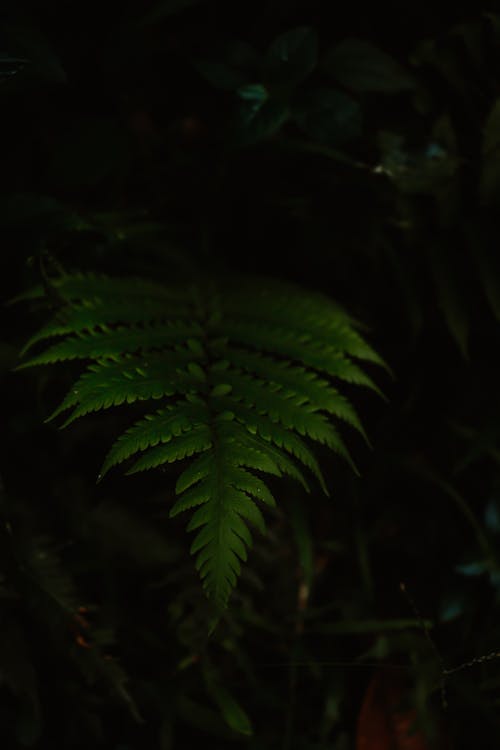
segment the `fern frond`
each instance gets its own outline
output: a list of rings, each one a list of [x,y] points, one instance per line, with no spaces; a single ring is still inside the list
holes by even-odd
[[[151,355],[147,362],[137,357],[127,357],[118,363],[103,361],[96,365],[91,365],[75,384],[59,407],[50,415],[49,420],[71,407],[77,405],[71,416],[66,421],[63,426],[68,425],[78,417],[94,411],[120,405],[125,402],[132,403],[137,400],[155,399],[196,390],[199,379],[189,366],[193,359],[192,352],[184,350],[173,350],[166,356]],[[169,375],[165,375],[167,362],[170,366]],[[187,363],[188,369],[181,369]]]
[[[187,431],[194,425],[208,423],[210,416],[208,408],[202,403],[192,403],[188,401],[179,401],[169,405],[153,414],[148,415],[143,419],[136,423],[118,438],[109,452],[103,464],[99,478],[100,480],[114,466],[124,461],[134,454],[161,443],[165,443]]]
[[[23,355],[38,342],[50,338],[91,331],[97,326],[119,324],[139,323],[160,321],[173,317],[186,310],[186,306],[174,301],[151,298],[137,300],[132,297],[128,299],[105,301],[97,299],[62,309],[56,314],[55,318],[28,340],[21,353]]]
[[[225,408],[231,407],[236,418],[251,435],[257,435],[265,441],[274,443],[277,447],[285,450],[297,459],[307,468],[311,471],[319,482],[325,494],[329,495],[320,467],[316,458],[304,441],[298,435],[276,423],[270,424],[268,418],[243,404],[225,400]],[[221,409],[224,408],[224,399],[220,399]]]
[[[180,321],[169,321],[169,324],[136,326],[120,326],[115,329],[109,328],[104,322],[95,327],[90,333],[71,336],[58,343],[54,344],[42,353],[20,365],[19,369],[36,365],[56,363],[60,361],[76,359],[95,359],[108,358],[115,359],[126,353],[132,353],[140,350],[147,351],[184,343],[187,338],[201,335],[202,331],[198,325]]]
[[[51,280],[61,297],[69,303],[75,303],[79,301],[86,301],[98,298],[109,301],[119,298],[124,299],[151,299],[170,300],[174,299],[185,300],[185,294],[179,291],[175,286],[169,287],[141,278],[128,277],[124,278],[112,277],[90,273],[77,272],[72,274],[65,274]],[[39,285],[17,296],[14,301],[42,298],[46,295],[44,285]]]
[[[264,477],[289,477],[310,491],[304,468],[316,478],[325,492],[329,493],[312,445],[319,442],[355,466],[334,421],[345,422],[366,438],[361,421],[341,387],[343,382],[379,390],[358,362],[386,365],[380,356],[365,342],[348,314],[323,295],[307,292],[282,282],[255,280],[212,280],[170,288],[153,282],[77,274],[64,276],[54,282],[64,303],[50,322],[31,338],[24,350],[46,346],[19,367],[25,367],[76,359],[87,360],[87,368],[49,419],[72,409],[63,426],[86,414],[137,401],[160,402],[160,407],[133,424],[115,441],[104,461],[98,480],[113,467],[128,461],[126,474],[182,462],[175,489],[177,497],[169,515],[191,512],[188,530],[196,533],[191,549],[206,591],[219,607],[225,606],[252,543],[251,527],[260,532],[266,529],[262,509],[276,503]],[[24,297],[41,297],[44,290],[38,289]]]
[[[165,463],[171,463],[204,451],[212,447],[212,439],[210,431],[207,425],[201,424],[194,427],[181,435],[174,437],[169,443],[150,449],[135,462],[126,474],[130,474],[159,466]]]
[[[294,367],[287,362],[279,361],[259,353],[234,348],[228,353],[231,357],[231,364],[236,368],[240,368],[254,375],[262,377],[275,383],[296,396],[302,398],[317,410],[322,410],[347,422],[361,433],[366,440],[367,438],[356,411],[346,398],[326,380],[321,378],[315,373],[303,367]]]
[[[280,385],[272,382],[268,383],[262,379],[252,378],[235,370],[213,373],[212,378],[216,383],[227,384],[231,388],[230,392],[237,401],[242,401],[256,409],[258,413],[265,413],[272,422],[279,422],[287,429],[294,430],[300,434],[327,445],[331,448],[347,455],[346,451],[340,438],[333,427],[323,415],[319,413],[316,407],[308,404],[304,397],[288,390],[283,389]]]
[[[241,344],[252,349],[282,356],[291,361],[300,362],[308,367],[333,377],[338,377],[354,384],[364,385],[378,392],[378,388],[369,377],[354,363],[344,356],[349,353],[343,349],[341,340],[337,340],[334,346],[313,340],[306,334],[297,335],[296,331],[290,331],[287,327],[277,328],[260,323],[227,320],[219,330],[219,335],[224,335],[228,341],[236,345]],[[371,349],[368,350],[366,359],[370,360]],[[363,359],[361,355],[351,355]]]

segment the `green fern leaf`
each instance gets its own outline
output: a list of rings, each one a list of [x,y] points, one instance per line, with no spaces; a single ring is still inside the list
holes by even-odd
[[[267,416],[259,414],[254,410],[242,404],[231,402],[225,402],[228,409],[230,404],[236,418],[248,431],[252,435],[257,435],[265,441],[274,443],[274,445],[287,451],[311,471],[319,482],[325,494],[329,494],[317,459],[303,440],[293,432],[282,427],[278,424],[273,423],[271,430]]]
[[[170,442],[165,445],[158,446],[149,450],[139,458],[127,472],[127,475],[159,466],[165,463],[170,463],[209,449],[212,444],[210,431],[207,425],[200,424],[179,436],[174,437]]]
[[[49,421],[72,406],[78,405],[63,426],[68,425],[78,417],[94,411],[120,405],[125,402],[131,403],[137,400],[158,399],[178,393],[187,393],[197,387],[197,379],[190,370],[183,370],[179,367],[193,359],[192,353],[184,351],[171,351],[168,356],[149,356],[147,362],[140,358],[128,357],[118,363],[104,362],[90,366],[88,372],[79,379],[61,404],[50,416]],[[168,359],[171,367],[169,377],[165,376],[165,364]]]
[[[359,418],[355,410],[346,398],[337,391],[327,380],[319,378],[317,374],[302,367],[292,367],[286,362],[278,361],[268,356],[264,356],[256,352],[235,349],[230,352],[231,364],[248,372],[274,382],[292,394],[302,398],[313,407],[326,412],[344,420],[360,432],[367,439]]]
[[[148,351],[181,344],[188,338],[203,334],[200,327],[196,324],[173,321],[165,325],[121,326],[115,329],[110,329],[103,323],[90,333],[71,336],[60,342],[53,345],[39,355],[22,364],[20,368],[43,364],[50,364],[61,361],[76,359],[97,359],[106,358],[115,359],[126,353],[132,353],[139,350]]]
[[[26,344],[22,351],[23,355],[37,343],[43,340],[58,336],[91,331],[97,326],[116,324],[145,323],[159,322],[168,318],[172,319],[182,311],[186,309],[186,305],[182,305],[176,301],[162,300],[151,298],[143,299],[125,298],[121,300],[105,301],[96,299],[83,305],[77,304],[71,307],[66,307],[58,312],[52,321],[35,334]]]
[[[124,461],[136,453],[166,442],[190,429],[192,425],[209,423],[210,413],[205,404],[194,404],[187,401],[178,401],[158,411],[154,414],[147,415],[144,419],[138,422],[121,435],[110,450],[103,464],[99,478],[100,480],[114,466]]]
[[[88,366],[49,419],[71,410],[63,426],[89,413],[135,402],[160,405],[120,434],[105,458],[98,480],[113,467],[125,463],[128,474],[181,462],[175,489],[177,498],[169,514],[191,513],[188,530],[196,533],[191,547],[205,590],[218,607],[225,607],[252,542],[251,528],[261,534],[265,529],[263,509],[276,503],[265,477],[293,479],[310,491],[304,469],[316,478],[327,495],[328,490],[312,445],[318,443],[332,450],[356,468],[337,428],[337,420],[350,426],[367,439],[358,414],[340,387],[344,382],[380,391],[359,363],[386,366],[381,357],[365,342],[347,313],[324,296],[281,282],[259,279],[204,279],[194,284],[176,284],[173,288],[137,279],[118,279],[73,273],[53,281],[63,305],[23,348],[31,354],[19,368],[71,360],[86,360]],[[39,288],[20,296],[26,299],[42,298],[44,289]]]

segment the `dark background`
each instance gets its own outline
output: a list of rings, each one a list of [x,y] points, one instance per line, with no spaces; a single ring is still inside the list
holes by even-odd
[[[366,325],[365,335],[393,369],[394,377],[373,373],[387,399],[352,391],[373,447],[347,434],[361,477],[325,455],[332,500],[313,494],[305,504],[296,488],[287,486],[267,537],[257,542],[223,624],[207,639],[207,608],[192,566],[183,525],[167,519],[174,487],[161,473],[131,478],[114,475],[96,487],[95,478],[103,456],[123,422],[119,415],[90,416],[63,432],[44,421],[73,380],[75,367],[14,371],[22,345],[44,320],[26,304],[6,305],[0,355],[5,443],[1,454],[0,623],[0,735],[6,747],[184,748],[197,741],[220,747],[327,749],[411,747],[397,733],[389,706],[401,703],[403,724],[417,726],[413,747],[499,747],[500,662],[483,658],[499,649],[500,416],[499,375],[500,267],[497,248],[500,198],[500,18],[494,4],[428,7],[419,2],[360,5],[294,1],[65,3],[50,1],[5,4],[0,12],[0,191],[1,291],[5,302],[61,267],[122,275],[132,273],[172,281],[202,270],[249,272],[291,280],[330,294]],[[238,708],[216,699],[205,674],[208,663]],[[446,679],[448,709],[444,710],[438,687],[444,670],[475,659],[477,663]],[[297,605],[297,592],[305,580],[311,589],[305,610]],[[414,608],[433,624],[430,642]],[[253,735],[234,730],[246,726],[241,710],[250,718]],[[403,580],[413,602],[399,591]]]

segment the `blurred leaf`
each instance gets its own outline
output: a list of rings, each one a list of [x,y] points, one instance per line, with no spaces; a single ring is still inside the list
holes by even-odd
[[[246,75],[238,70],[223,63],[213,62],[205,60],[198,60],[193,62],[195,68],[206,81],[216,88],[229,91],[235,90],[242,86],[246,83]]]
[[[228,726],[233,730],[244,735],[252,735],[253,731],[251,722],[245,711],[229,692],[219,685],[212,683],[210,687],[211,696],[217,704]]]
[[[461,595],[446,595],[441,603],[438,616],[439,622],[447,622],[454,621],[464,613],[466,607],[466,603]]]
[[[455,570],[459,573],[467,577],[473,577],[481,575],[487,573],[489,569],[489,565],[487,561],[478,561],[470,563],[455,565]]]
[[[253,730],[251,722],[245,711],[230,693],[221,684],[212,666],[206,661],[203,671],[207,692],[219,708],[226,724],[234,731],[240,734],[251,736],[253,734]]]
[[[290,110],[288,105],[279,101],[273,100],[265,100],[260,104],[258,100],[247,99],[243,101],[239,111],[239,118],[236,123],[234,138],[243,145],[249,145],[266,139],[277,133],[290,117]]]
[[[345,93],[331,89],[318,89],[312,91],[308,91],[294,110],[294,117],[298,125],[315,141],[331,145],[344,144],[357,138],[361,135],[362,127],[362,115],[359,103]]]
[[[182,12],[184,10],[205,1],[206,0],[160,0],[152,5],[153,6],[142,19],[141,25],[148,25],[153,24],[164,19]]]
[[[0,53],[0,79],[10,77],[14,75],[23,69],[28,62],[25,58],[20,58],[12,57],[8,55]]]
[[[217,737],[221,739],[232,740],[242,738],[242,734],[230,729],[222,720],[218,713],[185,695],[180,695],[177,706],[177,710],[181,718],[190,726],[197,728],[210,737]]]
[[[376,135],[381,153],[381,163],[374,170],[389,177],[403,193],[410,195],[431,195],[438,201],[444,221],[453,213],[454,203],[453,180],[458,168],[457,158],[446,150],[439,142],[431,140],[426,147],[418,151],[410,150],[405,144],[406,139],[404,135],[387,131],[381,131]]]
[[[422,732],[414,727],[417,716],[415,709],[403,706],[408,697],[401,677],[387,670],[381,669],[375,673],[365,692],[363,703],[358,718],[356,736],[356,750],[414,750],[431,750],[431,746],[425,738]]]
[[[491,498],[488,503],[486,507],[484,517],[486,526],[491,532],[496,533],[500,532],[500,510],[497,498]]]
[[[465,100],[467,100],[468,94],[468,81],[464,78],[463,69],[460,63],[463,54],[457,55],[455,50],[448,44],[432,39],[425,39],[418,43],[417,48],[410,58],[413,64],[419,66],[428,66],[435,69],[440,75],[445,83],[457,94]]]
[[[349,38],[341,42],[328,52],[323,62],[323,68],[335,77],[337,81],[348,89],[358,92],[372,92],[392,94],[414,89],[416,85],[415,77],[389,55],[367,41],[355,38]]]
[[[246,103],[246,107],[245,111],[247,119],[250,120],[255,116],[269,98],[269,93],[264,85],[258,83],[254,84],[250,84],[240,87],[237,92],[239,98]]]
[[[324,745],[333,728],[340,722],[342,717],[341,710],[341,706],[345,693],[345,683],[343,674],[340,671],[331,675],[327,684],[324,699],[324,704],[319,731],[321,744]]]
[[[309,27],[299,27],[278,36],[269,47],[263,69],[265,81],[274,87],[294,87],[307,77],[316,67],[318,56],[318,40],[316,31]]]
[[[123,668],[116,659],[103,656],[99,658],[99,670],[102,676],[107,682],[114,692],[123,702],[127,707],[131,715],[137,723],[143,723],[144,720],[133,697],[127,687],[130,679]]]
[[[483,201],[488,202],[492,201],[500,197],[500,99],[498,99],[493,106],[486,120],[483,131],[481,179],[480,190]]]
[[[74,658],[82,674],[89,685],[104,684],[113,696],[119,699],[127,708],[131,716],[138,723],[144,722],[137,705],[128,688],[130,678],[116,658],[103,654],[99,647],[95,645],[89,648],[78,648],[74,653]]]
[[[50,43],[41,30],[31,27],[11,25],[2,25],[2,32],[7,45],[14,55],[27,60],[26,64],[23,68],[23,78],[29,78],[33,77],[42,79],[49,83],[61,84],[67,82],[67,75],[60,61]]]

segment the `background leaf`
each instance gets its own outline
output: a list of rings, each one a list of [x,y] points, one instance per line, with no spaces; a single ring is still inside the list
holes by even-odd
[[[335,77],[337,81],[348,89],[358,92],[375,92],[393,94],[414,89],[416,85],[413,75],[389,55],[370,42],[362,39],[350,38],[344,40],[330,50],[323,61],[323,69]]]
[[[308,27],[298,27],[278,36],[269,47],[264,64],[264,79],[272,86],[283,86],[290,87],[295,86],[308,76],[314,69],[317,63],[318,53],[318,41],[316,29]]]
[[[300,104],[294,108],[294,118],[298,125],[313,141],[330,145],[342,145],[360,137],[362,130],[362,114],[360,106],[354,99],[342,92],[331,89],[310,90],[307,95],[300,99]]]

